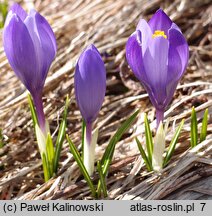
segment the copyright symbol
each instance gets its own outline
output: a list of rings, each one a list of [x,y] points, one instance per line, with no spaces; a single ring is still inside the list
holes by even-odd
[[[3,209],[5,213],[10,212],[11,212],[15,213],[16,211],[16,204],[15,203],[11,204],[9,204],[5,203],[3,207]]]

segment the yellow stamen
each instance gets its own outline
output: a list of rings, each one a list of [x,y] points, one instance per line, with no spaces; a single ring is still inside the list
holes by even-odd
[[[152,36],[154,38],[162,36],[163,37],[166,39],[167,39],[167,37],[165,33],[163,32],[165,31],[156,30]]]

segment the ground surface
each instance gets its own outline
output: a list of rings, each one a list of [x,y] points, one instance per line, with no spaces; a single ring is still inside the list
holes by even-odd
[[[107,180],[109,199],[212,199],[212,160],[211,156],[212,148],[212,122],[210,118],[207,139],[196,148],[192,150],[189,149],[189,128],[191,107],[195,105],[200,123],[205,108],[209,108],[210,117],[212,112],[212,27],[212,6],[209,0],[178,0],[172,1],[150,0],[92,0],[82,1],[60,0],[47,0],[43,1],[34,1],[35,8],[48,19],[56,35],[58,47],[57,56],[49,72],[43,96],[46,116],[49,122],[52,133],[57,132],[57,126],[63,107],[66,93],[72,98],[69,110],[67,132],[76,145],[80,145],[81,133],[81,117],[75,102],[73,84],[74,65],[81,51],[90,43],[94,43],[102,54],[107,70],[107,90],[105,100],[96,124],[100,129],[97,152],[97,158],[101,157],[110,137],[125,118],[139,108],[140,112],[138,119],[128,133],[124,135],[116,147],[115,154]],[[127,65],[125,58],[125,45],[128,37],[134,31],[140,17],[147,19],[159,8],[163,8],[168,15],[180,26],[188,41],[190,48],[190,56],[189,65],[180,83],[170,106],[165,114],[165,118],[170,117],[170,125],[167,136],[167,144],[169,143],[175,129],[182,118],[185,118],[185,126],[179,140],[175,154],[168,167],[159,174],[148,173],[140,156],[134,139],[137,135],[144,144],[144,135],[143,116],[144,112],[148,113],[152,128],[155,128],[155,112],[144,90],[134,77]],[[35,138],[26,97],[27,93],[16,77],[8,64],[3,49],[1,36],[0,39],[0,126],[3,130],[3,137],[4,147],[0,149],[0,199],[90,199],[90,193],[69,151],[67,141],[63,144],[59,175],[44,184],[43,180],[41,162]],[[19,1],[25,9],[29,6],[29,1]]]

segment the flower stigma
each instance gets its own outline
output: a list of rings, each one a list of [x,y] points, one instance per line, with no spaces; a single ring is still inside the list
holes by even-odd
[[[156,30],[152,36],[152,38],[160,37],[161,36],[165,38],[166,40],[167,38],[167,37],[165,33],[163,32],[165,31]]]

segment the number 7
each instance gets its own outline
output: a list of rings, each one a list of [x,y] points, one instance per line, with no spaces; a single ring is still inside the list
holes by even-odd
[[[206,203],[199,203],[203,206],[202,207],[201,211],[203,211],[204,207],[205,207]]]

